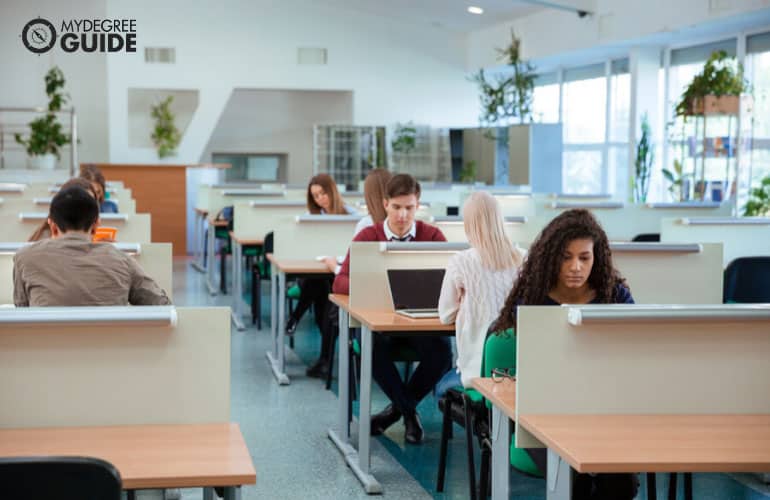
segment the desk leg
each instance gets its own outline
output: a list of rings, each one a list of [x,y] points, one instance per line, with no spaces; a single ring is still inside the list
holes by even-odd
[[[547,491],[547,500],[571,500],[572,496],[572,473],[571,468],[568,463],[559,456],[555,451],[548,449],[547,456],[547,479],[546,483]]]
[[[349,378],[349,314],[340,307],[339,314],[338,359],[338,423],[336,428],[330,428],[328,432],[329,437],[344,456],[352,454],[355,455],[356,451],[350,444],[349,440],[350,436],[350,424],[348,420]]]
[[[242,246],[233,238],[231,238],[232,252],[232,272],[233,276],[232,285],[233,289],[232,293],[233,303],[231,307],[231,314],[233,322],[239,331],[245,330],[245,326],[242,320],[243,314],[241,307],[242,297]]]
[[[224,488],[224,500],[241,500],[241,486],[232,486]]]
[[[274,335],[274,351],[267,354],[274,376],[280,385],[287,385],[291,382],[285,372],[285,302],[284,298],[286,294],[286,275],[282,272],[274,272],[273,275],[277,274],[278,284],[277,296],[273,296],[273,300],[277,301],[277,318],[275,315],[271,320],[271,329],[273,324],[276,324]],[[276,306],[274,301],[271,309],[275,312]]]
[[[201,222],[201,216],[196,212],[194,220],[194,232],[193,234],[194,238],[193,246],[193,260],[191,264],[194,269],[200,272],[204,271],[203,265],[201,265],[204,253],[203,248],[203,232]]]
[[[361,376],[358,436],[358,455],[350,454],[345,456],[347,463],[354,472],[368,494],[375,494],[382,493],[382,487],[370,472],[370,449],[371,439],[370,428],[371,406],[372,366],[373,334],[370,329],[362,325],[361,348]]]
[[[218,292],[217,287],[213,285],[214,280],[215,260],[215,227],[209,224],[207,239],[207,250],[208,254],[206,259],[207,263],[206,268],[206,282],[210,295],[215,296]]]
[[[491,488],[492,500],[507,500],[509,496],[510,466],[510,419],[495,405],[493,405],[492,412],[492,483]]]

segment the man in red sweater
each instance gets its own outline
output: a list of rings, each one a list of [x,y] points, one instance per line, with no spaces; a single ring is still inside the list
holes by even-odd
[[[421,443],[424,433],[416,409],[417,405],[432,389],[439,380],[451,367],[452,356],[450,343],[447,337],[406,336],[398,338],[374,334],[372,375],[392,403],[381,412],[371,418],[371,435],[379,435],[403,416],[404,420],[406,441],[413,444]],[[354,237],[353,242],[399,241],[447,241],[439,229],[419,221],[415,221],[415,215],[419,205],[420,185],[411,175],[399,174],[392,177],[387,186],[387,196],[385,202],[386,220],[363,229]],[[391,356],[394,351],[394,344],[410,346],[419,356],[419,365],[406,384],[402,380]],[[349,269],[350,251],[333,283],[333,293],[349,294]]]

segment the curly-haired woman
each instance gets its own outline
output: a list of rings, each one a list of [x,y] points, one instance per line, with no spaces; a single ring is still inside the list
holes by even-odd
[[[601,303],[605,304],[634,303],[629,287],[614,266],[607,236],[601,226],[589,211],[576,209],[563,212],[545,227],[532,245],[521,268],[516,282],[492,328],[493,332],[515,327],[518,305],[548,305]],[[639,482],[635,474],[600,474],[593,476],[578,473],[574,482],[573,499],[610,500],[629,500],[635,498]],[[540,472],[546,474],[546,454],[544,449],[527,450]]]

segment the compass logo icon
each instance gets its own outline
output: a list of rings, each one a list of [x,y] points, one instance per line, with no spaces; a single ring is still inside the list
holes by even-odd
[[[48,20],[39,17],[28,22],[24,27],[21,36],[23,42],[27,49],[34,53],[41,54],[50,50],[55,44],[57,36],[54,25]]]

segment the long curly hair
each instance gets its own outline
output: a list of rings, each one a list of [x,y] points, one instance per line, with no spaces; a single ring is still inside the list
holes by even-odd
[[[527,256],[519,271],[517,280],[491,330],[500,331],[516,326],[517,305],[540,305],[544,303],[550,291],[557,286],[564,253],[570,242],[577,239],[591,239],[594,243],[594,262],[587,284],[596,294],[596,303],[614,303],[619,285],[627,286],[625,281],[613,265],[609,242],[606,234],[596,219],[589,211],[582,209],[573,209],[562,213],[551,221],[540,233],[530,248]]]

